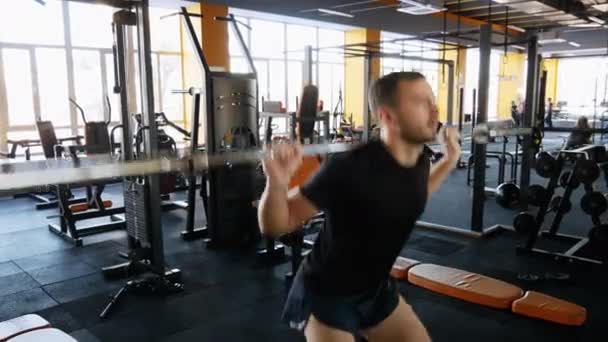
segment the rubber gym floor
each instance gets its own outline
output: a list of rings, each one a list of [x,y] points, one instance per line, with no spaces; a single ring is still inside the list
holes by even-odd
[[[200,241],[186,242],[181,240],[180,233],[185,224],[185,210],[163,213],[164,240],[167,264],[182,269],[185,291],[165,298],[127,296],[119,303],[110,319],[100,322],[98,315],[108,301],[108,297],[123,285],[125,281],[105,281],[100,272],[100,267],[122,262],[117,253],[126,249],[125,233],[120,231],[86,237],[84,247],[76,248],[48,232],[46,216],[54,214],[55,210],[35,211],[32,199],[1,198],[0,206],[0,321],[28,313],[37,313],[80,341],[301,341],[302,337],[279,322],[285,291],[283,277],[288,268],[287,263],[273,267],[261,266],[255,262],[252,251],[207,250]],[[402,252],[403,256],[480,273],[575,302],[586,307],[589,314],[587,323],[582,328],[569,328],[459,301],[400,282],[401,291],[428,328],[434,341],[608,341],[608,316],[604,313],[608,305],[607,287],[608,277],[605,273],[578,267],[569,267],[536,257],[516,255],[515,248],[525,237],[506,231],[485,239],[473,239],[447,233],[417,229]],[[433,196],[423,217],[424,221],[467,227],[470,219],[470,189],[465,185],[466,170],[456,170],[439,192]],[[582,192],[580,188],[575,191],[572,211],[566,216],[562,226],[562,232],[585,235],[591,227],[591,219],[582,212],[578,203]],[[486,201],[485,226],[497,223],[510,224],[515,212],[498,207],[492,198]],[[569,281],[522,282],[517,274],[542,274],[546,272],[566,272],[572,274]],[[120,186],[109,186],[108,196],[117,205],[121,204]],[[488,186],[495,186],[497,165],[490,164],[487,173]],[[594,185],[605,192],[605,181],[601,179]],[[533,183],[547,184],[547,180],[534,177]],[[200,214],[199,224],[204,224],[204,215]],[[557,136],[554,143],[559,145],[561,137]],[[175,194],[180,199],[185,194]]]

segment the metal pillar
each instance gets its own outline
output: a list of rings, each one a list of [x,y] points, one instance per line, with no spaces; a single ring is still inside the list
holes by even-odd
[[[149,0],[142,0],[136,7],[137,21],[138,47],[138,53],[140,72],[141,105],[143,126],[144,124],[150,128],[144,131],[143,143],[147,158],[158,159],[158,134],[155,117],[154,100],[153,77],[151,54]],[[161,220],[160,175],[151,175],[145,177],[149,190],[148,206],[150,222],[151,247],[152,253],[151,257],[152,267],[158,274],[165,274],[164,251]]]
[[[477,124],[482,124],[487,122],[488,112],[489,82],[491,51],[492,42],[491,39],[492,30],[490,25],[485,25],[481,27],[480,36],[480,49],[478,97],[478,105]],[[486,151],[486,145],[482,144],[475,144],[474,153],[474,171],[473,194],[472,208],[471,227],[474,232],[483,232],[483,220],[485,196]]]
[[[533,127],[537,125],[535,112],[537,100],[538,72],[539,68],[538,43],[538,39],[536,33],[532,33],[528,42],[528,53],[527,86],[526,93],[525,108],[522,119],[523,127]],[[532,159],[534,156],[534,148],[532,142],[532,137],[529,135],[523,135],[522,152],[521,170],[520,183],[520,190],[522,194],[527,194],[530,182],[530,172],[532,165]],[[521,196],[520,204],[522,210],[526,210],[528,206],[528,200],[527,196]]]
[[[114,14],[113,21],[113,26],[115,37],[114,55],[115,61],[115,71],[114,75],[115,79],[114,92],[120,95],[120,122],[122,126],[121,143],[121,160],[125,161],[133,159],[133,154],[131,120],[129,109],[127,82],[127,74],[125,54],[127,50],[125,37],[126,33],[125,29],[127,24],[126,18],[133,15],[131,11],[121,11]]]
[[[304,54],[303,71],[302,77],[303,87],[307,85],[314,84],[313,77],[313,59],[312,48],[309,44],[305,48]]]
[[[371,56],[367,55],[364,58],[364,64],[363,62],[364,70],[363,95],[363,107],[362,105],[363,124],[362,141],[365,142],[369,141],[371,132],[370,133],[371,121],[368,94],[368,90],[370,86],[371,74]]]
[[[447,107],[448,105],[447,112],[447,123],[451,125],[454,124],[453,120],[454,98],[454,94],[455,72],[455,64],[452,62],[448,63],[448,90]]]

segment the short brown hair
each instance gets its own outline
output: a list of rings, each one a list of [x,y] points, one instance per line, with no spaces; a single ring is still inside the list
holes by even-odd
[[[426,78],[424,75],[418,72],[393,72],[382,77],[375,81],[370,87],[368,96],[369,104],[372,113],[376,113],[379,107],[384,106],[394,106],[397,91],[400,82],[404,81],[408,82]]]

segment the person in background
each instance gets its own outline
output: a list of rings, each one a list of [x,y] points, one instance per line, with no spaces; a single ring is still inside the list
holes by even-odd
[[[567,141],[565,149],[568,150],[577,148],[591,143],[591,139],[592,133],[587,131],[576,131],[571,133]],[[585,130],[589,130],[590,128],[587,117],[582,116],[577,119],[576,129]]]
[[[511,101],[511,114],[512,118],[516,125],[516,126],[520,126],[520,112],[518,111],[518,107],[515,101]]]
[[[553,127],[552,122],[553,109],[553,105],[552,98],[548,98],[547,101],[547,107],[546,111],[545,122],[547,127],[551,128]]]

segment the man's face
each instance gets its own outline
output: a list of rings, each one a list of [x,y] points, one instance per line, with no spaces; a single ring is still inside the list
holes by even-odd
[[[424,79],[412,81],[400,81],[394,108],[385,108],[387,117],[385,120],[386,129],[392,130],[396,134],[404,141],[409,143],[420,144],[426,143],[434,140],[437,134],[439,120],[438,119],[438,110],[432,89],[428,82]]]

